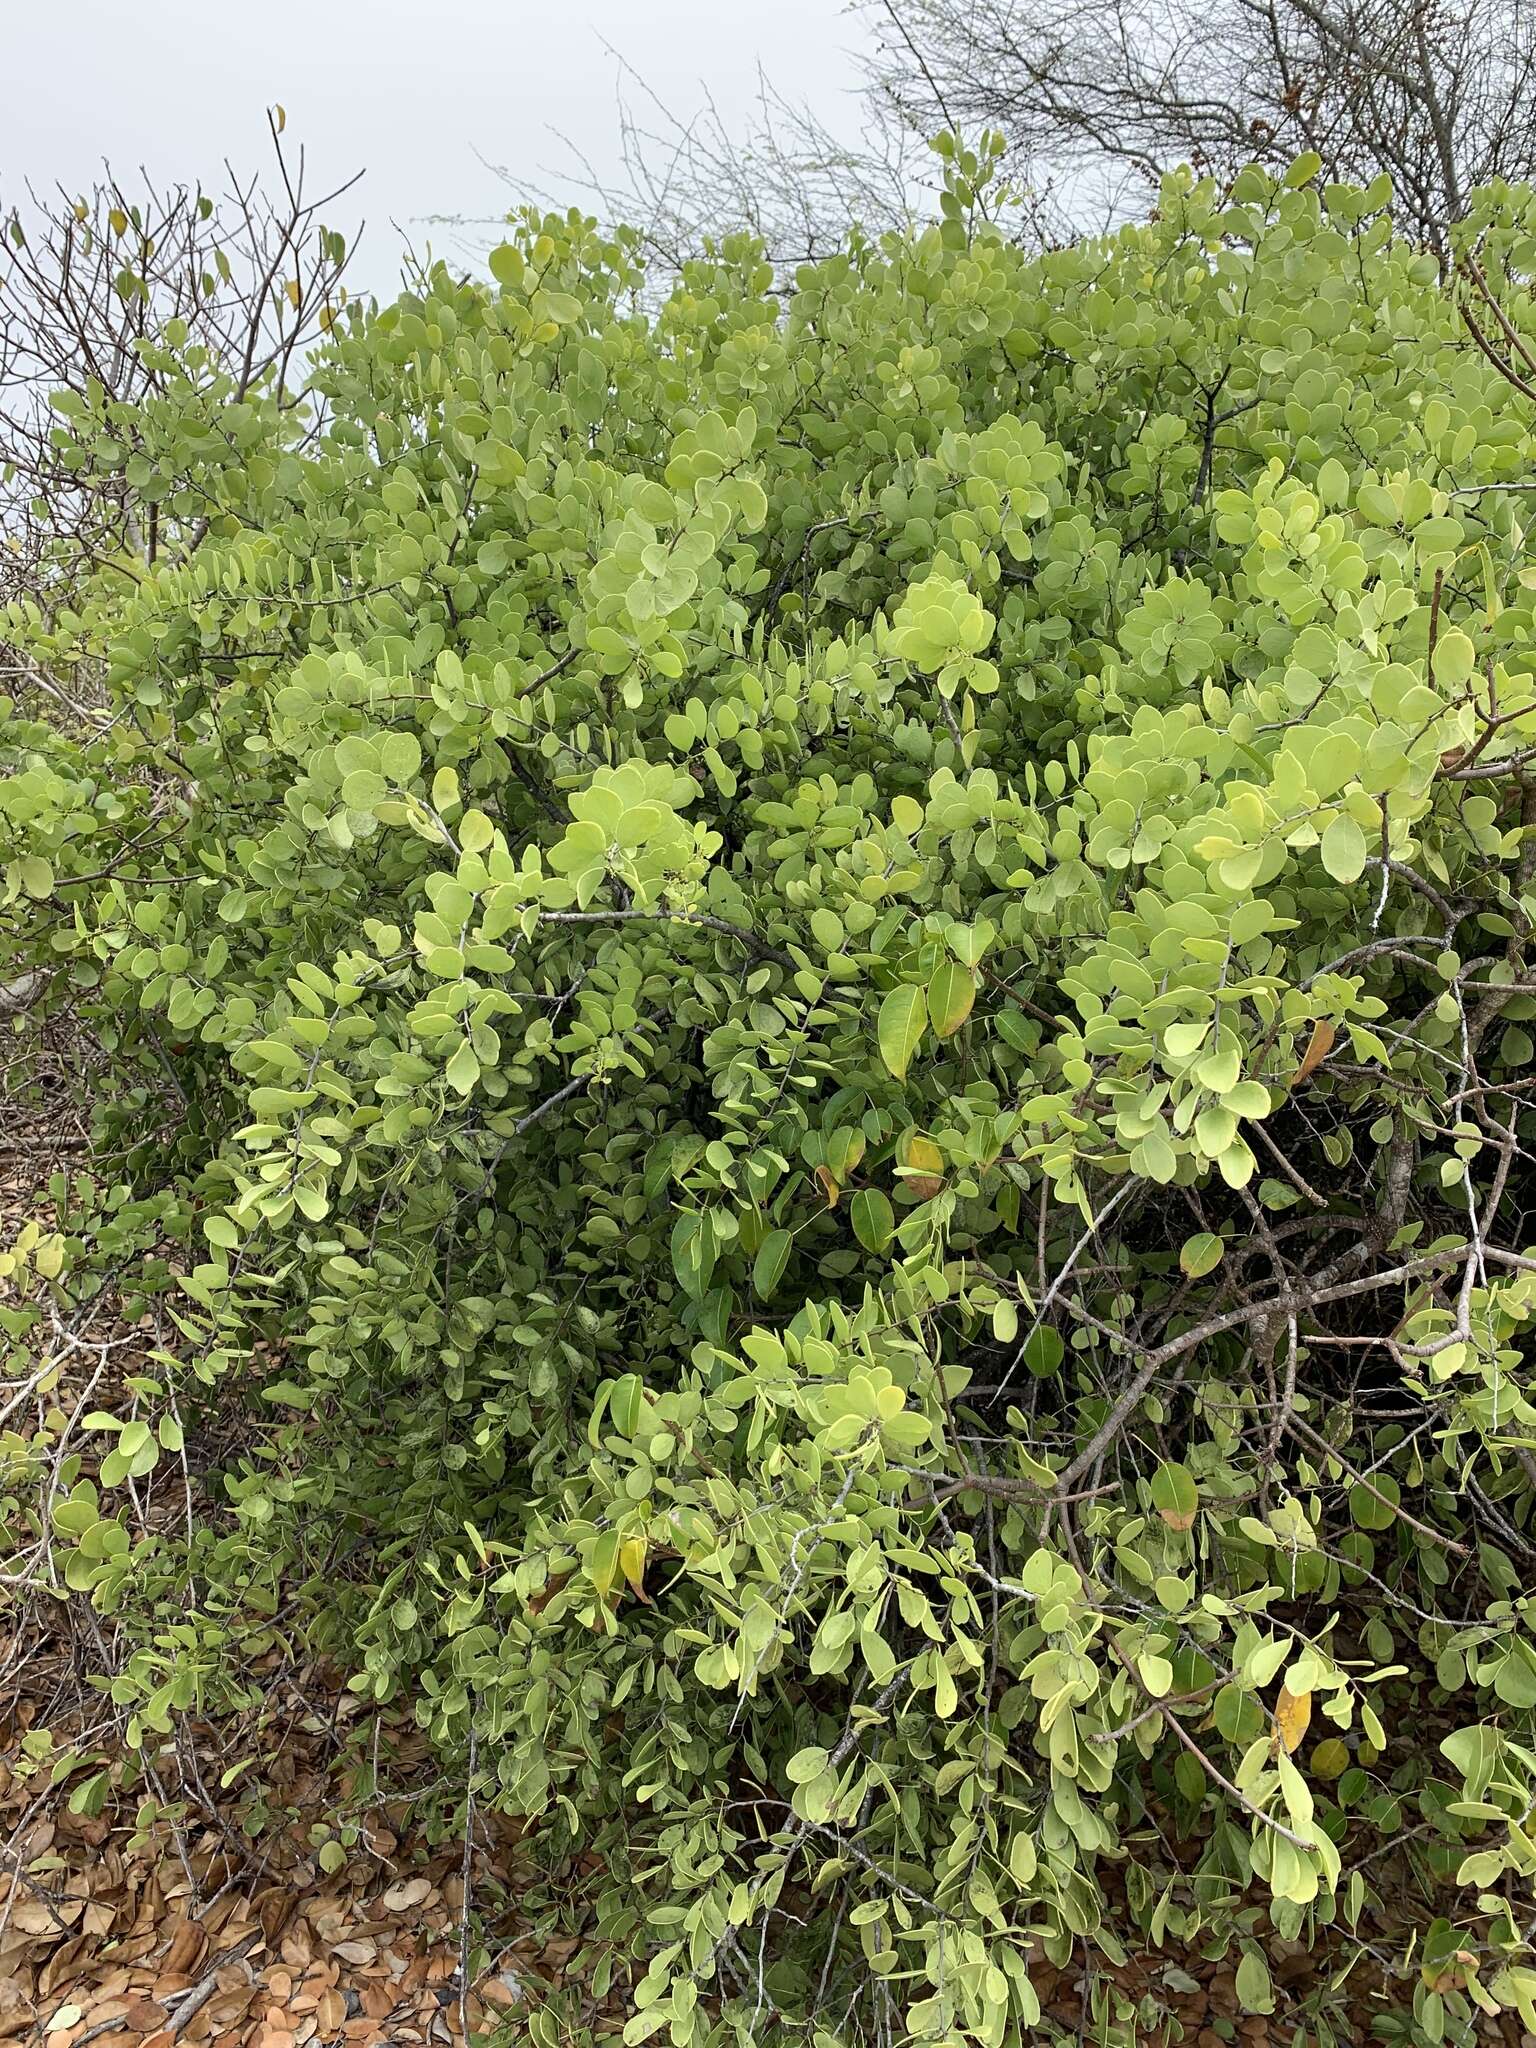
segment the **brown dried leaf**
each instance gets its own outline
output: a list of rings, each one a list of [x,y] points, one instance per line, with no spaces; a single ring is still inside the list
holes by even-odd
[[[1306,1050],[1291,1082],[1293,1087],[1305,1082],[1327,1057],[1337,1038],[1337,1029],[1331,1020],[1319,1019],[1314,1024]]]
[[[138,2033],[151,2033],[166,2025],[167,2014],[159,2003],[149,1997],[139,1997],[134,1999],[122,2016],[124,2026]]]
[[[79,1935],[60,1944],[41,1971],[38,1982],[38,1990],[46,1997],[65,1984],[74,1967],[91,1945],[87,1935]]]
[[[203,2010],[210,2016],[212,2031],[222,2039],[223,2032],[245,2018],[260,1994],[259,1987],[248,1983],[218,1991]]]
[[[80,1902],[61,1902],[57,1904],[39,1899],[26,1899],[16,1905],[12,1914],[12,1923],[22,1933],[32,1935],[59,1935],[81,1914]]]
[[[164,1968],[168,1972],[194,1975],[207,1952],[208,1938],[204,1928],[184,1919],[175,1925],[164,1961]]]
[[[532,1615],[540,1615],[568,1582],[572,1573],[562,1573],[551,1576],[542,1590],[529,1598],[526,1610]]]
[[[298,1902],[291,1887],[273,1886],[258,1895],[256,1903],[257,1920],[268,1943],[276,1943],[293,1914]]]
[[[424,1877],[415,1877],[396,1884],[383,1894],[381,1903],[389,1912],[400,1912],[421,1904],[429,1895],[433,1887],[430,1880]]]

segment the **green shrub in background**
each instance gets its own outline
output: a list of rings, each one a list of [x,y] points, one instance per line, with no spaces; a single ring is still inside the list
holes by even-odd
[[[1037,2022],[1026,1944],[1231,1943],[1250,2008],[1273,2009],[1264,1942],[1357,1921],[1401,1834],[1444,1903],[1424,1910],[1405,2028],[1461,2039],[1476,2005],[1536,2015],[1528,1923],[1536,1792],[1530,1063],[1536,850],[1536,407],[1530,389],[1536,199],[1503,189],[1474,207],[1461,280],[1392,235],[1385,189],[1314,189],[1314,170],[1167,186],[1152,223],[1034,257],[989,225],[991,157],[949,147],[942,225],[803,268],[786,303],[748,240],[686,269],[654,317],[635,310],[632,250],[576,216],[530,221],[492,258],[493,288],[436,269],[392,305],[339,318],[298,410],[161,337],[161,397],[124,419],[84,394],[60,416],[67,459],[159,507],[161,556],[103,561],[62,607],[18,602],[4,632],[66,697],[102,678],[106,712],[9,717],[0,834],[16,961],[89,1021],[112,1062],[96,1171],[65,1188],[28,1308],[6,1312],[15,1372],[110,1268],[171,1301],[182,1338],[97,1430],[98,1484],[74,1442],[5,1437],[18,1568],[90,1602],[129,1646],[111,1685],[137,1743],[250,1696],[274,1644],[337,1653],[372,1700],[409,1699],[450,1758],[477,1736],[478,1795],[605,1859],[595,1931],[635,1968],[628,2040],[1012,2043]],[[193,1526],[139,1529],[128,1494],[200,1439],[224,1448]]]

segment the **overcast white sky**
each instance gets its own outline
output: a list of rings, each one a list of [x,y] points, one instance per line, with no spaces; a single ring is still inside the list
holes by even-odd
[[[706,83],[723,112],[748,114],[760,61],[779,89],[842,127],[858,119],[851,95],[864,28],[839,0],[413,0],[139,0],[0,0],[0,64],[9,80],[0,128],[0,196],[26,181],[83,186],[105,156],[120,170],[143,163],[157,176],[216,184],[226,155],[242,170],[265,162],[264,107],[278,101],[287,108],[287,140],[307,144],[312,179],[337,182],[361,166],[368,172],[353,203],[369,222],[352,286],[389,291],[400,244],[389,222],[398,221],[414,242],[453,247],[451,232],[418,224],[423,214],[497,215],[510,201],[505,187],[479,158],[517,168],[548,187],[570,159],[552,130],[561,129],[603,170],[617,168],[616,63],[603,44],[611,43],[679,114],[697,109]]]

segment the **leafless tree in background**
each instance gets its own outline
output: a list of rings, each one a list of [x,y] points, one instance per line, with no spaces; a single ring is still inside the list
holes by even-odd
[[[1531,0],[866,0],[879,40],[870,71],[870,90],[913,129],[997,127],[1024,164],[1049,162],[1075,187],[1078,207],[1116,207],[1182,162],[1227,178],[1248,161],[1282,164],[1315,149],[1328,177],[1363,183],[1384,169],[1392,177],[1399,219],[1435,245],[1478,184],[1536,173],[1536,4]]]
[[[136,410],[166,388],[153,346],[175,335],[181,359],[195,377],[227,378],[230,404],[268,381],[290,403],[306,352],[346,295],[340,283],[349,252],[343,237],[323,225],[323,213],[354,181],[317,199],[307,195],[303,151],[285,152],[279,110],[268,116],[276,168],[269,187],[230,171],[230,193],[220,200],[184,184],[159,189],[145,176],[126,184],[108,169],[86,196],[29,194],[0,217],[0,600],[36,586],[40,558],[64,535],[78,559],[114,558],[125,546],[152,564],[170,537],[160,530],[159,501],[172,478],[133,481],[130,467],[106,476],[85,473],[60,445],[54,395],[99,396],[109,418],[120,417],[130,433]]]
[[[1536,0],[850,0],[850,11],[874,37],[846,134],[763,81],[755,117],[739,130],[709,100],[691,119],[665,106],[620,58],[621,174],[605,180],[577,155],[551,185],[567,201],[573,187],[609,221],[635,223],[662,271],[672,271],[709,238],[744,226],[761,235],[779,271],[837,244],[855,222],[873,234],[929,215],[934,178],[927,140],[939,131],[1000,131],[1007,140],[1012,233],[1045,244],[1143,213],[1163,174],[1185,163],[1225,179],[1253,160],[1279,167],[1315,149],[1329,178],[1365,184],[1383,169],[1392,177],[1399,222],[1436,248],[1478,184],[1536,177]],[[552,197],[511,169],[502,173],[521,199]]]
[[[687,117],[663,102],[642,75],[608,45],[616,70],[620,169],[605,177],[563,132],[555,131],[567,161],[532,183],[520,166],[493,166],[520,200],[567,205],[574,190],[608,222],[637,228],[644,252],[663,274],[674,272],[710,240],[743,230],[760,237],[780,272],[840,247],[855,224],[875,230],[909,225],[926,212],[921,191],[931,160],[924,136],[892,97],[872,89],[863,93],[848,135],[839,135],[806,104],[786,97],[760,71],[755,108],[744,127],[736,126],[707,93],[700,109]],[[464,228],[475,224],[455,218],[445,223]]]

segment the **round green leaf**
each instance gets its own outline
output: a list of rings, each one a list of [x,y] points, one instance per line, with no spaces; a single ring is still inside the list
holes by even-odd
[[[856,1237],[867,1250],[878,1253],[884,1250],[894,1232],[895,1217],[891,1202],[881,1190],[865,1187],[855,1193],[850,1204],[850,1220]]]
[[[880,1054],[888,1070],[897,1080],[905,1077],[911,1060],[922,1040],[925,1028],[925,991],[918,987],[905,985],[890,991],[883,1000],[878,1018],[877,1033]]]
[[[1215,1270],[1222,1260],[1225,1249],[1222,1239],[1212,1233],[1200,1232],[1189,1237],[1182,1246],[1179,1257],[1180,1268],[1189,1278],[1201,1278]]]

